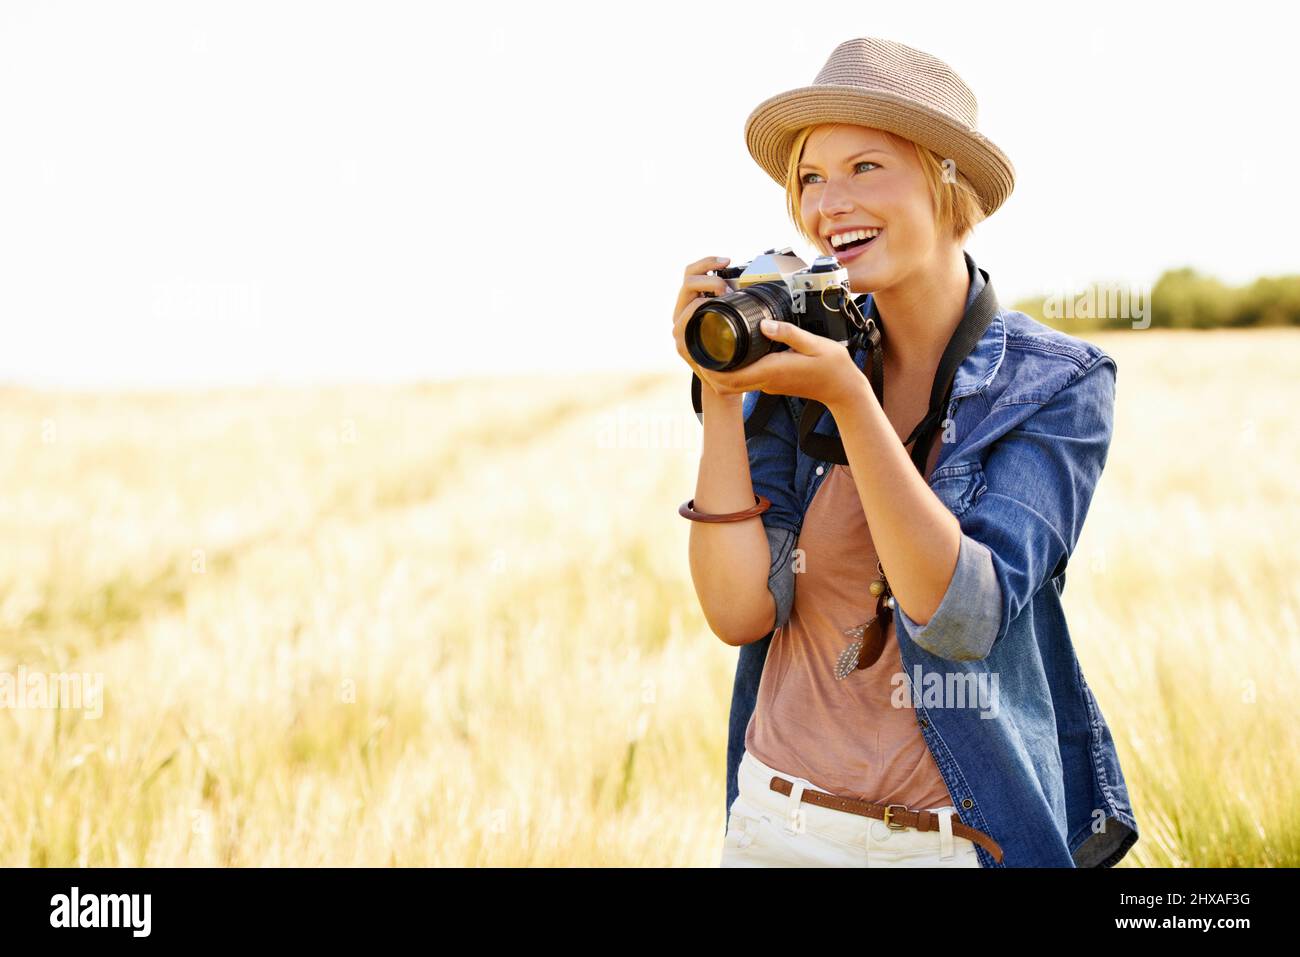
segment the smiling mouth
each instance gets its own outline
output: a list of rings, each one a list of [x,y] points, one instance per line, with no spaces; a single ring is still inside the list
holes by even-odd
[[[874,236],[858,240],[839,246],[832,246],[832,254],[842,262],[846,262],[858,258],[868,245],[872,243],[883,234],[883,229]]]
[[[845,253],[861,249],[875,241],[883,232],[883,228],[879,228],[874,231],[873,235],[868,236],[840,245],[831,244],[832,254],[837,256],[841,256]]]

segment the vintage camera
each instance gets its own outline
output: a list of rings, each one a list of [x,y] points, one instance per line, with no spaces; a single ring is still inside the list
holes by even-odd
[[[710,274],[724,278],[732,291],[719,297],[706,293],[713,300],[700,306],[688,321],[684,335],[691,357],[701,368],[724,372],[742,368],[770,352],[787,349],[786,344],[772,341],[761,333],[760,322],[765,318],[794,323],[804,329],[846,345],[863,324],[861,313],[851,296],[847,269],[833,256],[818,256],[810,267],[789,248],[770,249],[744,265],[713,270]]]

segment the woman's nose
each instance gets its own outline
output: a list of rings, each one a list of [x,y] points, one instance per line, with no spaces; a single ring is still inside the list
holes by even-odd
[[[820,199],[819,212],[824,217],[828,217],[846,212],[852,209],[853,204],[848,192],[847,187],[833,180],[824,186]]]

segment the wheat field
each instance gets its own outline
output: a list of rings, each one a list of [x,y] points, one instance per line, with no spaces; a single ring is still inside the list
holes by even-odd
[[[545,865],[716,866],[722,836],[727,712],[737,651],[710,634],[693,595],[680,502],[693,495],[700,440],[684,367],[678,374],[471,380],[424,385],[105,394],[0,389],[0,673],[100,676],[97,708],[0,707],[0,865],[73,866]],[[1300,631],[1295,573],[1300,569],[1299,445],[1289,409],[1299,400],[1300,330],[1189,333],[1152,330],[1094,335],[1118,362],[1116,429],[1110,459],[1068,574],[1064,602],[1079,656],[1119,747],[1142,837],[1121,866],[1271,866],[1300,864]]]

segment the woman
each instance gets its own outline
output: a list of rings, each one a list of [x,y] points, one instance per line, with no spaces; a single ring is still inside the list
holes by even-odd
[[[731,711],[724,866],[1113,866],[1139,836],[1112,737],[1079,666],[1060,605],[1066,569],[1109,449],[1117,365],[1100,348],[997,305],[988,277],[962,248],[973,225],[996,210],[1011,192],[1015,172],[1004,154],[976,130],[976,98],[947,64],[902,44],[867,37],[839,44],[813,84],[767,99],[751,114],[745,129],[750,153],[786,192],[792,220],[820,253],[836,255],[883,335],[883,387],[873,387],[876,353],[834,342],[788,322],[764,323],[763,334],[789,347],[729,373],[702,369],[691,359],[683,329],[706,295],[730,291],[712,272],[728,260],[707,258],[688,266],[673,320],[678,351],[701,381],[703,449],[695,496],[679,510],[692,520],[689,566],[711,630],[740,651]],[[802,411],[823,409],[816,432],[843,446],[842,462],[808,454]],[[771,401],[759,427],[746,425],[764,395],[790,397]]]

